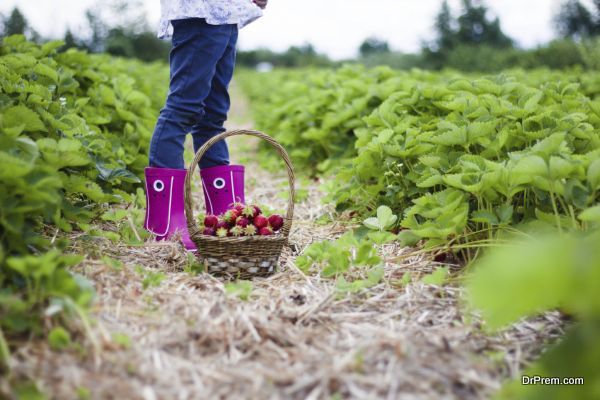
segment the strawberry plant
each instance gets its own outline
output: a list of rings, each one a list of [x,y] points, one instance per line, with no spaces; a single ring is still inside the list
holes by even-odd
[[[340,209],[352,209],[368,215],[380,204],[387,205],[402,216],[399,226],[410,231],[405,237],[447,241],[462,235],[480,231],[489,238],[497,229],[539,220],[563,230],[586,228],[575,216],[580,212],[597,204],[600,197],[598,187],[600,144],[600,103],[596,100],[598,79],[595,74],[541,71],[530,72],[512,71],[492,77],[466,76],[453,73],[397,72],[383,68],[370,70],[348,66],[337,70],[305,71],[282,71],[264,75],[240,75],[246,91],[260,104],[255,111],[259,126],[283,142],[296,162],[311,168],[318,164],[317,170],[335,172],[337,177],[329,183],[329,195],[326,201],[334,201]]]
[[[11,338],[28,334],[42,335],[57,324],[69,325],[69,317],[76,315],[85,319],[85,309],[93,299],[93,287],[85,279],[68,271],[69,267],[79,262],[81,257],[62,254],[67,244],[62,238],[50,243],[41,233],[45,225],[54,225],[53,230],[90,229],[90,222],[99,217],[116,223],[119,232],[106,232],[134,243],[139,243],[139,233],[133,228],[141,216],[137,208],[130,213],[123,210],[106,211],[109,203],[138,202],[136,189],[140,187],[150,137],[156,115],[166,93],[168,70],[161,64],[150,65],[72,50],[58,54],[62,42],[51,42],[39,45],[26,41],[22,35],[3,37],[0,47],[0,177],[3,187],[0,193],[0,350],[0,365],[5,360]]]

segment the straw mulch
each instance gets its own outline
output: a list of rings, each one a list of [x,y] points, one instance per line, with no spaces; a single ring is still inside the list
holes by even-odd
[[[98,346],[93,346],[87,336],[84,349],[54,352],[43,342],[28,342],[16,352],[14,370],[17,375],[36,379],[46,391],[58,399],[76,398],[83,393],[99,399],[311,399],[342,398],[365,399],[433,399],[446,398],[469,399],[488,398],[506,378],[519,376],[522,367],[540,353],[543,344],[563,334],[563,324],[558,313],[549,313],[541,317],[524,321],[499,334],[487,335],[482,331],[477,315],[464,311],[462,288],[452,285],[442,287],[428,286],[415,282],[405,287],[393,284],[405,271],[428,272],[436,265],[418,257],[407,257],[402,264],[386,263],[384,282],[360,295],[338,296],[334,290],[334,282],[300,272],[293,264],[295,254],[288,249],[282,258],[281,272],[270,278],[254,280],[252,292],[247,302],[225,293],[224,282],[205,274],[195,275],[183,271],[188,264],[188,256],[177,243],[148,243],[144,248],[120,247],[100,240],[96,250],[122,261],[124,268],[116,269],[89,258],[78,269],[95,283],[98,297],[93,314],[95,321],[92,331]],[[309,195],[296,209],[297,220],[290,238],[299,252],[312,241],[339,236],[346,228],[339,224],[315,225],[314,220],[332,210],[320,204],[319,181],[309,187]],[[256,181],[271,183],[252,186],[249,198],[282,209],[286,201],[277,197],[286,177],[251,168]],[[159,287],[143,289],[141,274],[134,268],[139,264],[148,270],[166,272],[166,277]],[[408,251],[393,245],[380,249],[387,260]],[[128,335],[131,344],[115,339],[115,333]]]

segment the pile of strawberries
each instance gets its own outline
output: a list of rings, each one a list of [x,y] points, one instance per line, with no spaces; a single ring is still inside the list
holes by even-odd
[[[206,215],[204,219],[204,227],[203,234],[208,236],[227,237],[253,236],[257,235],[266,236],[272,235],[281,229],[284,221],[282,215],[274,214],[268,217],[263,215],[261,209],[255,205],[245,205],[241,203],[234,203],[225,213],[219,216],[211,215]]]

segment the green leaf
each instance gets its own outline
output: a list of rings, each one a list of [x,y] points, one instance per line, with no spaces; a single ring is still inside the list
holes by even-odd
[[[570,162],[562,158],[554,156],[551,156],[549,164],[549,172],[551,178],[557,180],[567,178],[576,167]]]
[[[600,190],[600,159],[595,159],[589,166],[587,172],[587,180],[592,190]]]
[[[600,223],[600,205],[599,205],[592,207],[585,210],[583,212],[579,214],[578,218],[583,221],[590,222],[596,222]]]
[[[412,275],[411,273],[407,271],[408,272],[404,272],[400,281],[404,286],[408,285],[411,281],[412,279]]]
[[[134,174],[130,171],[124,168],[109,168],[104,164],[99,162],[95,164],[97,169],[100,173],[99,177],[103,180],[109,182],[114,182],[117,180],[121,180],[125,182],[137,183],[142,181]]]
[[[345,277],[340,277],[336,283],[336,287],[337,291],[344,293],[357,293],[374,286],[378,284],[382,279],[384,275],[384,270],[382,265],[378,265],[370,270],[367,275],[368,275],[367,279],[357,280],[350,282],[346,281]]]
[[[496,214],[499,218],[501,224],[507,224],[511,222],[513,215],[514,209],[515,208],[511,205],[503,204],[505,205],[498,206],[495,210]]]
[[[345,248],[335,247],[331,247],[328,252],[326,256],[327,264],[321,272],[321,275],[326,278],[334,277],[340,274],[345,272],[349,269],[350,265],[350,258],[351,254],[349,250]]]
[[[435,175],[431,175],[420,178],[417,184],[418,187],[423,188],[428,188],[443,184],[444,180],[442,175],[437,174]]]
[[[498,225],[499,221],[496,215],[493,213],[489,211],[485,210],[477,210],[472,213],[471,218],[472,221],[477,222],[484,223],[490,225]]]
[[[164,273],[160,271],[156,272],[149,270],[144,270],[143,275],[142,286],[144,290],[145,290],[151,287],[159,287],[166,277]]]
[[[50,332],[48,336],[48,342],[52,350],[62,350],[70,346],[71,342],[71,337],[68,331],[61,327],[54,327]]]
[[[28,174],[33,170],[34,166],[34,162],[31,160],[25,160],[19,157],[14,156],[7,153],[3,151],[0,151],[0,178],[5,180],[18,178],[24,176]]]
[[[369,232],[367,235],[370,240],[374,243],[380,245],[386,244],[394,241],[398,238],[395,234],[385,231],[372,231],[374,232]]]
[[[249,300],[251,293],[253,289],[253,285],[251,281],[239,280],[235,282],[230,282],[225,284],[225,292],[230,296],[236,297],[243,301]]]
[[[380,225],[379,221],[377,218],[373,217],[369,218],[368,218],[364,221],[363,222],[364,225],[370,229],[377,230],[381,230],[382,228]]]
[[[111,334],[111,341],[119,346],[124,349],[128,349],[131,347],[132,343],[131,339],[127,334],[118,332],[115,332]]]
[[[54,52],[56,50],[63,46],[65,44],[64,41],[60,40],[56,40],[52,41],[48,41],[41,46],[42,55],[47,56]]]
[[[295,261],[295,265],[304,273],[306,274],[312,266],[314,263],[312,259],[306,255],[302,255],[297,257]]]
[[[4,127],[7,128],[19,127],[24,126],[23,130],[31,132],[41,131],[46,133],[47,129],[37,113],[22,105],[17,106],[14,106],[7,109],[2,113],[2,122]]]
[[[461,145],[467,144],[468,140],[467,135],[467,130],[465,126],[460,128],[456,129],[439,134],[432,139],[432,142],[437,144],[446,146]]]
[[[52,82],[57,83],[59,79],[56,70],[43,63],[39,63],[34,67],[33,71],[37,74],[49,78]]]
[[[93,201],[97,203],[101,203],[107,201],[109,197],[105,194],[100,186],[94,182],[84,177],[75,175],[63,176],[63,183],[67,191],[74,194],[80,194],[84,195]]]
[[[102,214],[101,218],[102,220],[107,221],[117,222],[127,218],[128,215],[128,211],[123,209],[111,208],[111,209],[103,214]]]
[[[108,266],[114,270],[118,271],[122,270],[123,266],[123,263],[119,260],[112,258],[108,256],[103,256],[102,255],[101,260],[104,264]]]
[[[397,220],[397,216],[393,214],[392,210],[387,206],[380,206],[377,210],[377,218],[380,228],[380,229],[384,230],[390,228],[395,224]]]
[[[515,166],[510,171],[511,184],[516,185],[531,183],[535,177],[543,177],[548,175],[548,169],[546,163],[540,156],[534,155],[528,155],[518,160]]]
[[[9,137],[15,138],[19,136],[25,129],[26,125],[22,124],[20,125],[9,127],[3,127],[2,129],[3,133],[7,135]]]
[[[378,264],[381,260],[377,255],[377,251],[370,242],[366,241],[359,245],[356,251],[356,255],[352,263],[356,266],[369,266]],[[372,232],[375,233],[380,233],[378,232]]]
[[[598,245],[600,237],[597,231],[587,236],[577,235],[563,235],[557,236],[551,232],[538,234],[526,240],[521,239],[511,244],[494,249],[476,262],[467,281],[468,294],[470,303],[481,310],[488,326],[493,329],[498,329],[516,321],[523,317],[534,315],[559,307],[569,313],[574,313],[576,318],[583,320],[592,320],[600,308],[600,303],[596,294],[600,289],[600,249]]]
[[[399,232],[397,237],[403,247],[413,247],[423,238],[421,237],[410,230],[403,230]]]
[[[75,139],[62,138],[57,143],[54,139],[48,138],[43,138],[36,141],[47,163],[53,166],[57,169],[61,169],[67,167],[78,167],[88,165],[91,161],[81,142]]]
[[[442,267],[437,269],[433,272],[423,277],[421,280],[424,284],[441,286],[446,280],[449,274],[449,267]]]
[[[37,385],[34,381],[24,381],[17,384],[14,389],[15,398],[21,400],[47,400],[48,398],[44,393]]]
[[[539,92],[529,98],[526,102],[523,108],[527,111],[533,111],[538,108],[537,107],[543,96],[543,93]]]

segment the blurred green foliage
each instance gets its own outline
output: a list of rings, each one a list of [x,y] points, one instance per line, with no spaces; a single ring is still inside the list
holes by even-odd
[[[496,330],[518,321],[522,317],[530,316],[558,308],[576,318],[576,324],[568,329],[567,334],[556,346],[548,351],[534,364],[523,371],[523,375],[549,377],[584,377],[584,385],[522,385],[521,378],[509,384],[498,394],[497,399],[600,399],[600,367],[597,362],[600,357],[600,303],[598,295],[600,291],[600,229],[588,235],[574,234],[559,236],[544,236],[538,232],[525,239],[521,236],[509,245],[494,249],[472,266],[472,271],[467,278],[467,287],[471,305],[482,311],[487,327]],[[600,218],[596,222],[596,228],[600,227]]]

